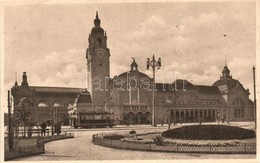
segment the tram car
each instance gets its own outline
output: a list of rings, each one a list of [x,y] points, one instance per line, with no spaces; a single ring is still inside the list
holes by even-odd
[[[83,128],[87,128],[106,127],[110,127],[114,126],[111,114],[107,111],[101,108],[94,110],[93,110],[92,106],[92,102],[90,94],[87,90],[83,90],[77,97],[72,105],[68,107],[68,111],[70,119],[69,122],[72,127],[76,128],[80,127]]]
[[[73,127],[76,128],[80,127],[83,128],[97,128],[106,127],[110,127],[114,126],[113,122],[114,121],[110,119],[110,114],[107,112],[79,112],[77,116],[77,118],[74,118]]]

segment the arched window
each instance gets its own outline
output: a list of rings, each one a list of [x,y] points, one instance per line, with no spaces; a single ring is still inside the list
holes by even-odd
[[[22,98],[19,102],[18,105],[25,107],[32,107],[33,105],[33,103],[27,98],[26,97]]]
[[[234,118],[243,118],[244,116],[244,104],[242,100],[240,99],[242,98],[237,98],[233,101],[234,111]]]
[[[55,102],[53,106],[56,107],[63,107],[63,104],[60,102]]]
[[[49,105],[45,102],[43,101],[38,103],[38,107],[48,107]]]

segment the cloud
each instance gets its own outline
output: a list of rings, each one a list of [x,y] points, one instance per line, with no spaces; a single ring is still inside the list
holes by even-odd
[[[167,80],[167,82],[172,82],[167,77],[172,73],[177,73],[180,78],[184,78],[196,84],[205,85],[212,85],[219,77],[226,61],[231,70],[231,73],[239,75],[239,79],[245,87],[250,87],[250,80],[245,80],[250,77],[250,67],[255,64],[255,40],[254,26],[251,24],[246,25],[243,20],[236,19],[236,16],[230,15],[228,16],[224,15],[220,12],[209,12],[207,13],[202,13],[195,16],[191,15],[183,18],[178,25],[172,23],[159,16],[150,16],[147,20],[136,25],[141,27],[133,31],[127,31],[123,37],[123,41],[118,42],[118,50],[120,53],[119,58],[115,62],[120,63],[125,62],[125,58],[120,58],[121,53],[122,54],[135,57],[140,69],[150,76],[152,75],[151,70],[145,70],[146,58],[155,54],[156,58],[161,57],[162,59],[162,65],[161,70],[157,70],[156,74],[158,83]]]
[[[78,87],[78,81],[85,75],[86,71],[86,59],[83,57],[84,51],[74,49],[70,49],[64,52],[57,52],[55,51],[48,54],[42,59],[38,59],[31,62],[29,68],[26,69],[27,73],[29,85],[49,86],[72,87]],[[21,77],[23,73],[19,72],[18,77],[18,81],[21,82]],[[14,83],[14,79],[10,79],[9,81],[5,81],[9,84]],[[23,63],[24,64],[19,66],[23,67],[28,67],[27,64],[29,63]]]

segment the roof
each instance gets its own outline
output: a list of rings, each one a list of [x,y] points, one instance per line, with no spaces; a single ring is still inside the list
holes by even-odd
[[[79,88],[75,88],[63,87],[45,87],[35,86],[31,86],[29,87],[37,92],[47,92],[62,93],[79,93],[83,91]]]
[[[219,87],[213,86],[209,86],[195,85],[197,86],[193,86],[197,91],[199,94],[220,94],[220,92],[218,88]]]
[[[176,81],[171,84],[167,83],[156,83],[156,89],[159,91],[175,91],[175,88],[177,88],[177,91],[188,90],[196,91],[199,94],[219,94],[220,92],[217,86],[210,86],[198,85],[194,85],[188,81],[187,80],[177,79]]]
[[[233,88],[238,82],[239,84],[239,81],[231,78],[222,78],[220,79],[213,84],[213,86],[216,86],[227,85],[229,89]]]
[[[125,78],[130,77],[128,78],[135,76],[140,78],[144,77],[148,77],[146,78],[151,79],[149,76],[144,73],[141,72],[137,70],[132,70],[125,72],[115,77]]]
[[[182,79],[178,79],[172,83],[156,83],[156,89],[159,91],[174,91],[175,89],[180,90],[188,89],[188,90],[192,89],[193,84],[186,80]]]

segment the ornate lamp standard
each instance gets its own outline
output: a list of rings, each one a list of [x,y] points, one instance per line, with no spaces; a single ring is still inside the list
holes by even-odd
[[[153,93],[152,100],[152,126],[156,126],[155,121],[155,68],[157,67],[159,70],[161,66],[161,58],[158,59],[158,61],[156,61],[154,56],[154,54],[152,59],[151,61],[148,57],[147,62],[147,71],[151,65],[152,69],[153,69],[153,84],[152,89]]]

